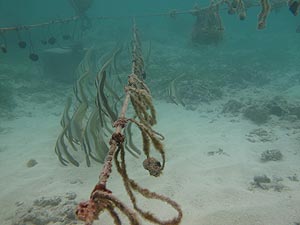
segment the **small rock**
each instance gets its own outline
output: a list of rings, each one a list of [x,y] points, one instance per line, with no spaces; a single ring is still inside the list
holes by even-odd
[[[258,176],[254,176],[254,179],[253,179],[255,183],[259,184],[264,183],[271,183],[271,179],[265,175],[262,175]]]
[[[77,196],[78,195],[74,192],[67,192],[66,194],[66,198],[69,200],[74,200]]]
[[[29,168],[33,167],[39,163],[34,159],[30,159],[26,164],[27,167]]]
[[[294,176],[288,176],[287,178],[291,181],[298,182],[299,180],[297,174],[292,175]]]

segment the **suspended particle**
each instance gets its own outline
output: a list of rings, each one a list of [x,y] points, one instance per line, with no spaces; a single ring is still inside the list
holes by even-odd
[[[30,53],[29,58],[31,60],[35,62],[39,60],[39,56],[38,55],[34,53]]]

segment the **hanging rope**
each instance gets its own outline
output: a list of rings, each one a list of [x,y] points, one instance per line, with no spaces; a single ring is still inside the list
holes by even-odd
[[[246,0],[244,4],[242,0],[222,0],[217,2],[213,1],[209,6],[201,8],[196,8],[189,10],[184,10],[180,11],[175,9],[168,12],[157,13],[153,13],[137,15],[112,16],[101,16],[89,17],[89,19],[94,20],[98,20],[117,19],[115,20],[123,19],[127,19],[149,17],[154,17],[167,16],[173,18],[179,15],[191,14],[194,15],[204,12],[212,6],[216,6],[224,4],[229,7],[222,10],[231,10],[235,8],[240,13],[240,17],[244,18],[245,9],[252,7],[256,7],[260,6],[264,8],[263,10],[265,11],[266,0],[262,0],[260,4],[255,2],[255,3],[247,1]],[[28,25],[7,27],[0,27],[0,33],[4,33],[10,31],[29,30],[56,24],[62,24],[76,21],[81,18],[80,13],[78,15],[73,17],[62,19],[58,19],[40,23]],[[298,1],[293,0],[289,0],[288,3],[290,11],[295,15],[297,15],[300,5]],[[69,1],[74,5],[75,9],[79,7],[79,12],[85,12],[90,5],[90,1],[86,0],[86,5],[82,6],[74,0]],[[286,2],[286,0],[274,0],[269,4],[279,6],[277,5],[283,6]],[[259,17],[260,19],[266,15],[266,13],[262,13],[265,15]],[[232,12],[228,14],[232,14],[234,12],[230,11]]]
[[[128,219],[130,225],[142,225],[140,216],[145,220],[153,222],[160,225],[177,225],[181,222],[182,216],[182,211],[179,205],[171,199],[165,196],[158,194],[140,186],[140,185],[128,176],[126,165],[124,145],[125,137],[123,130],[127,125],[128,122],[132,122],[140,129],[143,142],[143,148],[146,158],[143,163],[144,168],[149,171],[150,175],[158,177],[164,168],[165,164],[165,155],[163,146],[161,141],[164,137],[151,128],[156,122],[155,112],[149,89],[143,81],[143,60],[141,52],[141,46],[136,25],[134,21],[133,26],[132,51],[132,71],[128,78],[128,84],[125,88],[126,95],[123,104],[119,118],[114,122],[115,131],[112,135],[109,143],[110,147],[105,160],[104,164],[100,173],[98,182],[95,186],[88,201],[82,202],[77,206],[76,214],[79,219],[85,222],[85,225],[91,225],[100,215],[105,209],[110,215],[116,225],[123,225],[120,213]],[[156,215],[146,210],[137,203],[136,194],[140,194],[147,199],[154,199],[165,203],[172,207],[176,212],[176,216],[170,219],[162,220]],[[107,188],[107,183],[112,171],[112,165],[114,161],[117,170],[122,178],[124,186],[133,206],[133,209],[125,204],[113,194],[111,190]],[[126,118],[126,112],[130,101],[133,106],[137,119],[133,118]],[[161,156],[161,162],[150,155],[150,148],[151,144]]]

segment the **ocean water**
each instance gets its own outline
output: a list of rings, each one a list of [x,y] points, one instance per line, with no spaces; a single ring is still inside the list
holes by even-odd
[[[300,225],[300,100],[300,25],[299,16],[294,16],[284,1],[276,8],[274,4],[266,20],[266,28],[257,30],[258,16],[262,8],[258,5],[247,8],[245,20],[240,20],[237,14],[229,15],[227,4],[221,4],[218,11],[204,11],[210,2],[202,1],[196,2],[202,10],[198,17],[186,11],[194,9],[195,1],[147,1],[93,0],[88,8],[80,13],[67,0],[39,1],[0,0],[0,191],[0,225],[85,224],[74,214],[86,216],[85,212],[78,209],[78,204],[96,195],[92,203],[105,208],[95,213],[94,224],[168,224],[201,225]],[[107,158],[115,123],[120,114],[127,93],[132,95],[126,113],[126,119],[140,121],[135,124],[127,121],[124,131],[126,142],[113,153],[112,171],[105,188],[94,189]],[[129,178],[137,182],[141,187],[167,197],[169,201],[154,194],[150,196],[130,182]],[[156,223],[149,222],[137,208],[153,213]],[[134,71],[138,78],[128,92],[128,78]],[[72,4],[81,4],[90,4],[88,0],[74,0]],[[74,16],[80,16],[73,21],[62,22]],[[137,206],[133,204],[132,192],[136,196]],[[124,160],[125,166],[121,164],[118,174],[118,162]],[[153,157],[158,160],[151,164],[148,159]],[[132,70],[135,62],[140,70]],[[95,199],[107,203],[101,206]],[[120,199],[121,207],[114,198]],[[139,36],[135,41],[133,33]],[[138,50],[132,54],[135,46]],[[104,196],[97,196],[98,191]]]

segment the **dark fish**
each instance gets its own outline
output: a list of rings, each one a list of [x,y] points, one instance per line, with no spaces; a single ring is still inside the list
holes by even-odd
[[[300,2],[296,1],[292,2],[289,6],[289,9],[294,16],[298,15],[299,8],[300,6]]]
[[[49,44],[52,45],[56,43],[56,38],[52,36],[52,37],[49,38],[48,41]]]
[[[29,56],[30,60],[34,61],[35,62],[39,60],[39,56],[37,54],[33,53],[32,52]]]
[[[27,44],[25,41],[19,41],[18,44],[19,47],[23,49],[26,48]]]
[[[146,79],[146,72],[144,71],[142,71],[141,75],[144,80]]]
[[[300,33],[300,25],[298,25],[298,27],[296,29],[296,33]]]
[[[70,40],[71,39],[71,35],[67,34],[64,34],[62,37],[63,40]]]
[[[1,45],[0,48],[3,53],[7,53],[7,49],[5,45]]]

